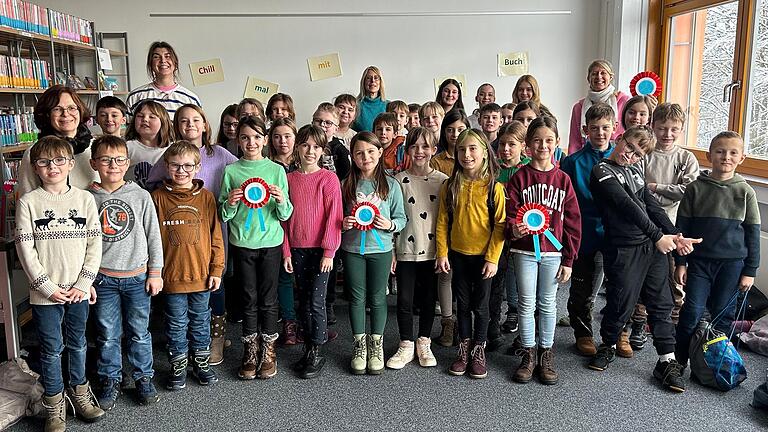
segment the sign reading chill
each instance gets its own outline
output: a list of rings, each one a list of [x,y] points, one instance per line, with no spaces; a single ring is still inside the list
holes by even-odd
[[[529,69],[529,61],[527,52],[512,52],[508,53],[498,53],[498,76],[517,76],[527,74]]]
[[[224,74],[220,59],[213,59],[192,63],[189,65],[194,85],[199,86],[224,81]]]

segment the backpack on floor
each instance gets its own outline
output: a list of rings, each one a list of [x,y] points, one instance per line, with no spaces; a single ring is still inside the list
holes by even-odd
[[[729,336],[714,328],[715,324],[722,318],[723,312],[714,318],[711,323],[704,321],[700,322],[691,340],[689,348],[690,356],[691,374],[703,385],[725,391],[733,389],[746,379],[746,371],[742,358],[730,340],[733,334]],[[745,302],[742,302],[736,316],[743,316]],[[738,292],[729,300],[729,305],[736,302]]]

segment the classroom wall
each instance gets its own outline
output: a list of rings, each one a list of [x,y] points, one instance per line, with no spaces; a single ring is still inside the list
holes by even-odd
[[[487,81],[496,86],[498,103],[508,102],[517,77],[497,77],[496,56],[499,52],[529,51],[530,71],[539,81],[542,89],[542,99],[565,126],[569,122],[571,105],[586,92],[586,68],[591,60],[601,55],[600,31],[601,15],[606,7],[617,2],[602,0],[545,0],[534,2],[487,1],[470,3],[455,0],[437,1],[419,1],[357,2],[344,0],[275,2],[229,1],[223,6],[209,1],[187,0],[180,9],[178,2],[137,0],[131,2],[108,0],[71,2],[46,0],[39,3],[93,20],[100,31],[128,31],[133,87],[149,82],[145,67],[146,49],[153,40],[166,40],[174,46],[180,57],[181,82],[201,97],[205,109],[214,123],[225,106],[242,98],[247,76],[251,75],[280,84],[280,91],[291,94],[296,102],[299,124],[308,122],[317,103],[329,100],[341,92],[358,93],[361,72],[369,65],[380,66],[385,80],[387,98],[422,103],[435,98],[433,81],[435,77],[459,73],[465,73],[469,89],[464,94],[465,107],[475,108],[474,93],[478,85]],[[533,11],[565,11],[569,14],[462,16],[335,17],[312,18],[198,17],[188,18],[150,17],[151,13],[179,12],[190,13],[228,13],[363,12],[420,12],[445,13],[491,11]],[[344,76],[310,83],[306,58],[333,52],[340,54]],[[192,86],[188,63],[212,58],[221,58],[226,82],[197,87]],[[606,37],[615,37],[614,29],[607,29]],[[560,127],[566,141],[568,127]]]

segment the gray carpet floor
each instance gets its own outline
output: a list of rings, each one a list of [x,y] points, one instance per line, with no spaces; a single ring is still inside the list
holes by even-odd
[[[210,387],[200,387],[190,376],[186,390],[171,392],[162,389],[170,366],[160,344],[155,344],[156,381],[161,395],[160,403],[149,407],[138,406],[129,390],[121,396],[116,407],[94,426],[69,417],[67,430],[143,431],[340,430],[569,430],[642,430],[755,431],[768,429],[768,412],[755,410],[750,405],[754,389],[765,380],[768,358],[740,348],[748,370],[748,379],[737,389],[724,393],[689,382],[686,393],[676,394],[663,390],[651,374],[657,358],[650,343],[632,359],[617,359],[606,372],[595,372],[586,368],[587,360],[576,353],[571,328],[557,327],[555,349],[560,382],[553,386],[544,386],[534,381],[525,385],[512,382],[510,378],[520,359],[500,352],[488,353],[489,373],[484,381],[452,376],[445,371],[455,357],[455,348],[444,348],[433,344],[439,367],[426,369],[413,363],[398,371],[386,370],[381,376],[353,376],[347,371],[352,349],[350,329],[344,302],[337,306],[339,338],[326,346],[328,362],[321,376],[312,380],[300,380],[290,369],[290,365],[299,359],[303,346],[280,348],[278,352],[278,375],[272,380],[239,381],[237,377],[241,348],[238,325],[229,324],[229,335],[235,342],[227,349],[225,362],[215,368],[221,381]],[[385,353],[387,357],[395,352],[398,340],[393,296],[389,296],[389,315],[385,338]],[[43,419],[25,419],[10,429],[15,432],[43,430]],[[567,290],[558,292],[559,317],[564,315]],[[605,302],[600,296],[596,310]],[[435,335],[439,329],[435,320]]]

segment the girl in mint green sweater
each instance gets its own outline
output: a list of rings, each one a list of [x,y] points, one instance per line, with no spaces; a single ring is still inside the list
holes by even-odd
[[[225,168],[219,197],[222,220],[229,223],[229,240],[234,266],[235,277],[243,286],[243,331],[244,353],[239,375],[241,379],[272,378],[277,372],[275,342],[277,338],[278,299],[277,291],[284,233],[280,222],[288,220],[294,208],[289,200],[287,178],[283,167],[262,156],[262,150],[267,141],[265,124],[258,118],[249,117],[242,120],[238,126],[236,138],[243,152],[243,158]]]

